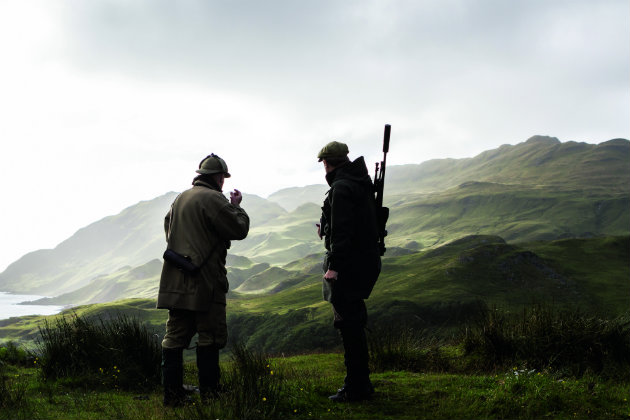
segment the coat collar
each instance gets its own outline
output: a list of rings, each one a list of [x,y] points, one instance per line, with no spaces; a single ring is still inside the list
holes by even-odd
[[[200,186],[205,187],[219,192],[223,191],[216,185],[208,180],[206,180],[198,179],[201,177],[197,177],[193,182],[193,186]]]

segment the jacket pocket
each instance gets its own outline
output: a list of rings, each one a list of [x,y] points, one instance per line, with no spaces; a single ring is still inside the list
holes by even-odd
[[[196,293],[198,280],[197,276],[187,274],[176,268],[170,264],[166,264],[162,275],[161,284],[161,292],[165,292],[183,294],[192,294]]]
[[[328,280],[324,277],[322,277],[322,291],[323,299],[328,302],[332,302],[334,290],[334,281],[330,281]]]

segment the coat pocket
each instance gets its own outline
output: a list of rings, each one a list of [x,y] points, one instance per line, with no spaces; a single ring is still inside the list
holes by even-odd
[[[322,277],[322,291],[323,299],[328,302],[332,302],[334,289],[334,281],[327,280],[325,277]]]
[[[196,276],[190,275],[178,269],[171,264],[167,263],[164,266],[161,278],[160,292],[164,292],[182,294],[193,294],[197,292],[197,287],[198,279]]]

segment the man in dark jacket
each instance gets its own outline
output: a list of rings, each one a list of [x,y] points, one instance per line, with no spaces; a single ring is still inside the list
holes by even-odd
[[[318,154],[319,161],[323,161],[326,174],[326,180],[331,187],[324,202],[318,233],[320,237],[325,237],[326,256],[324,262],[323,294],[325,299],[332,304],[334,316],[334,326],[341,332],[344,348],[344,359],[347,373],[342,387],[330,399],[338,402],[363,400],[371,398],[374,390],[369,378],[368,351],[365,329],[367,321],[367,312],[364,300],[368,298],[380,272],[381,264],[378,243],[378,233],[376,217],[376,207],[373,184],[362,156],[352,162],[347,158],[348,148],[344,143],[330,142]]]
[[[219,364],[219,350],[226,345],[227,337],[226,314],[226,297],[228,286],[225,267],[227,250],[231,240],[241,240],[247,236],[249,228],[249,216],[240,206],[242,195],[238,190],[231,191],[229,200],[221,193],[225,178],[230,177],[225,161],[212,153],[202,160],[197,171],[199,175],[193,181],[193,187],[177,196],[164,220],[164,226],[168,249],[185,260],[183,265],[174,260],[168,259],[166,253],[160,281],[157,307],[169,310],[166,333],[162,342],[163,355],[162,368],[164,387],[164,405],[178,406],[184,401],[183,382],[183,349],[188,346],[194,334],[198,332],[197,359],[200,392],[203,400],[218,392],[220,375]],[[190,271],[189,264],[195,267]]]

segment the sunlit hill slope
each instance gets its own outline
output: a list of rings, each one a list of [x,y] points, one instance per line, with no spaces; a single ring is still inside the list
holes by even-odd
[[[511,245],[526,242],[567,238],[588,238],[606,235],[626,235],[630,233],[630,141],[617,139],[598,144],[568,142],[562,143],[555,138],[536,136],[515,146],[505,145],[472,158],[432,160],[419,165],[389,166],[385,189],[386,204],[392,209],[388,229],[388,256],[403,255],[436,248],[463,237],[474,235],[498,236]],[[165,245],[162,220],[177,193],[168,193],[153,200],[142,202],[84,228],[53,249],[32,252],[10,265],[0,276],[0,290],[54,296],[48,303],[75,304],[105,302],[132,297],[151,298],[155,293],[161,258]],[[252,195],[245,195],[243,205],[252,218],[252,227],[247,240],[233,243],[228,264],[232,291],[240,295],[261,293],[272,294],[297,284],[308,276],[316,276],[323,245],[315,234],[314,224],[318,219],[320,202],[327,187],[322,184],[277,191],[266,199]],[[306,273],[287,268],[308,256],[313,265]]]

